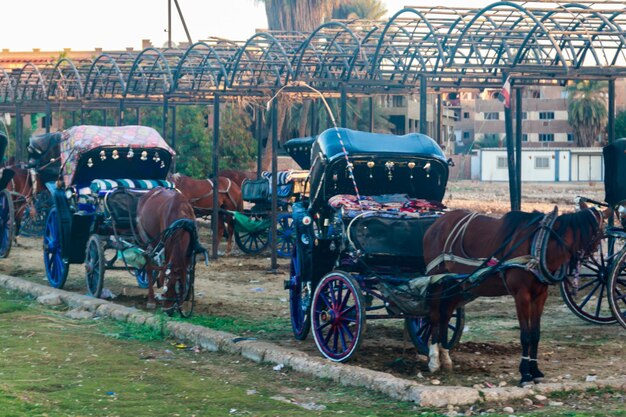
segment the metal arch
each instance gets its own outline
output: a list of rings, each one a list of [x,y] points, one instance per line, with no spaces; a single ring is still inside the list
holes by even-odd
[[[312,74],[334,74],[333,67],[341,68],[341,74],[333,79],[326,80],[332,82],[350,82],[357,63],[362,53],[361,42],[360,40],[350,27],[343,22],[335,21],[331,21],[320,26],[307,37],[301,44],[294,55],[295,71],[294,71],[296,79],[300,79],[302,72],[302,67],[306,53],[309,49],[317,59],[315,67]],[[337,27],[338,31],[329,35],[322,51],[314,40],[326,34],[324,30]],[[352,46],[352,50],[346,49],[338,40],[345,39],[345,35],[354,42],[347,44]],[[310,78],[312,72],[306,72]]]
[[[145,49],[135,57],[134,61],[131,68],[126,77],[126,84],[123,94],[124,98],[128,97],[130,88],[135,86],[141,83],[145,85],[144,95],[148,96],[157,85],[163,85],[162,94],[170,94],[173,86],[173,76],[168,62],[163,52],[151,47]],[[143,62],[145,56],[152,59],[152,67],[145,68],[139,64]],[[139,81],[134,83],[134,78],[135,74],[139,74]],[[154,82],[155,87],[151,86]],[[148,58],[146,61],[150,61]]]
[[[422,13],[412,8],[404,8],[392,16],[384,27],[379,38],[379,42],[372,58],[371,63],[369,78],[373,80],[376,67],[377,69],[381,46],[385,40],[385,36],[394,21],[403,13],[412,13],[417,15],[426,25],[433,35],[433,39],[436,41],[437,47],[441,56],[444,56],[444,50],[434,28]]]
[[[524,7],[508,1],[501,1],[492,4],[480,10],[462,30],[461,35],[452,49],[449,59],[450,59],[449,66],[452,66],[456,54],[460,45],[468,31],[477,20],[488,12],[502,6],[510,7],[516,9],[525,14],[536,23],[537,26],[542,29],[545,35],[552,45],[564,67],[567,68],[567,64],[561,50],[554,39],[546,30],[543,24],[531,13]],[[514,61],[511,66],[516,66],[518,61]]]
[[[30,80],[34,74],[36,78],[34,86],[39,87],[31,89],[30,99],[34,101],[37,100],[44,100],[47,96],[45,79],[36,65],[31,62],[27,62],[21,69],[20,68],[15,85],[15,91],[14,102],[23,102],[23,100],[27,95],[26,93],[28,88],[33,86],[33,84],[27,83],[23,83],[23,76],[27,68],[32,68],[32,72],[25,79]],[[39,96],[35,99],[35,95],[38,91],[40,92]],[[20,94],[20,87],[21,89],[22,94]]]
[[[58,97],[65,99],[69,97],[81,98],[84,90],[84,88],[81,75],[73,61],[67,58],[61,58],[56,64],[48,80],[48,93],[47,97],[49,100],[53,98]],[[71,78],[66,77],[62,68],[63,63],[68,65]],[[68,83],[68,79],[73,79],[73,82]],[[58,94],[59,90],[63,92],[62,94]],[[76,92],[78,94],[72,94],[72,92]],[[67,84],[71,84],[68,87]]]
[[[617,11],[608,18],[589,7],[585,5],[576,3],[562,5],[564,9],[579,8],[589,12],[595,17],[603,23],[598,27],[598,31],[602,31],[605,26],[609,27],[614,31],[611,33],[606,33],[618,37],[621,42],[620,46],[616,51],[616,55],[613,60],[612,64],[614,65],[620,50],[626,46],[626,38],[620,28],[613,23],[613,19],[622,14],[622,11]],[[592,44],[595,38],[600,35],[594,34],[590,42],[587,43],[587,47],[583,48],[580,54],[580,63],[584,62],[584,58],[588,50],[591,49],[595,57],[595,48]],[[598,60],[596,56],[596,61],[598,64]]]
[[[263,33],[258,33],[249,38],[240,48],[234,59],[232,67],[230,67],[231,75],[230,86],[235,87],[235,79],[239,71],[240,73],[239,67],[243,54],[246,53],[248,47],[252,45],[260,38],[270,42],[272,46],[277,46],[280,55],[284,62],[280,65],[285,67],[288,73],[287,77],[293,78],[293,69],[291,68],[291,64],[287,54],[278,40],[272,35],[270,33],[262,32]],[[279,86],[279,83],[282,72],[274,68],[271,68],[276,78],[275,86]],[[269,52],[270,48],[265,49],[267,50],[262,50],[261,56],[265,56]],[[263,73],[263,69],[260,70],[252,69],[252,72],[259,72],[259,75]],[[262,69],[265,63],[261,63],[261,67]],[[259,86],[257,78],[257,84],[253,86]]]
[[[419,44],[410,43],[405,47],[403,51],[395,47],[395,43],[389,42],[385,49],[393,51],[397,49],[400,53],[398,55],[388,58],[390,61],[395,62],[395,66],[401,73],[402,84],[405,83],[409,76],[409,72],[412,66],[412,62],[417,59],[420,62],[422,70],[427,71],[431,69],[427,67],[427,59],[422,52]],[[416,25],[412,34],[404,27],[398,27],[391,39],[394,40],[400,33],[404,33],[408,39],[413,40],[414,36],[413,35],[418,26]],[[389,78],[390,81],[395,79],[396,71],[394,71]],[[432,72],[436,73],[437,69],[433,67]],[[413,79],[414,80],[420,75],[416,75]],[[407,60],[408,61],[403,63],[403,60]]]
[[[12,102],[15,98],[15,82],[14,78],[9,75],[4,68],[0,68],[0,98],[4,97],[2,101],[0,101],[4,103],[8,103]]]
[[[111,64],[112,70],[116,73],[112,76],[117,77],[117,81],[121,87],[122,94],[126,89],[126,87],[122,72],[119,67],[115,59],[109,53],[105,53],[98,56],[92,63],[85,80],[84,86],[85,90],[83,94],[84,97],[90,97],[94,95],[98,84],[104,76],[101,74],[100,67],[98,67],[99,62],[102,61],[109,60]],[[108,81],[104,83],[108,85]],[[106,85],[105,87],[105,93],[106,91]]]
[[[193,79],[191,83],[191,91],[198,91],[205,75],[211,80],[211,84],[217,88],[222,80],[226,83],[228,82],[228,76],[226,67],[217,51],[211,46],[204,42],[197,42],[189,46],[179,61],[175,71],[175,75],[172,90],[172,92],[178,92],[180,81],[186,72],[184,71],[185,65],[193,56],[201,56],[200,64],[191,70]],[[211,70],[216,67],[207,67],[208,62],[217,62],[217,71]],[[207,51],[195,51],[200,48],[206,48]],[[216,56],[214,60],[210,61],[212,55]],[[197,77],[201,77],[199,81],[196,80]],[[228,85],[223,86],[228,88]]]

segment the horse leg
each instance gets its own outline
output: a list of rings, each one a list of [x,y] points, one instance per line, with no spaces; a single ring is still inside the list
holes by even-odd
[[[428,364],[429,370],[433,373],[439,371],[441,367],[440,356],[440,332],[442,319],[440,310],[441,308],[441,303],[439,298],[435,296],[433,301],[431,304],[430,317],[431,333],[431,338],[429,346],[429,360]],[[438,291],[437,294],[440,296],[442,292]]]
[[[530,330],[530,348],[529,371],[532,376],[534,382],[538,383],[542,381],[545,375],[539,370],[537,357],[538,353],[538,345],[540,338],[540,323],[544,307],[548,294],[547,286],[544,286],[543,290],[533,301],[531,305]]]
[[[451,371],[453,368],[453,363],[450,356],[449,351],[450,346],[446,345],[448,338],[449,323],[451,319],[453,313],[457,306],[457,303],[451,300],[447,303],[447,307],[444,312],[445,316],[440,319],[439,332],[439,337],[441,341],[440,346],[440,360],[442,368],[447,371]]]
[[[522,355],[519,367],[519,371],[521,375],[521,379],[519,385],[523,387],[533,382],[533,378],[530,372],[530,363],[529,352],[531,339],[531,335],[529,323],[530,315],[530,293],[526,287],[514,294],[518,319],[520,327],[520,339],[522,347]]]
[[[148,279],[148,300],[145,308],[152,310],[156,309],[156,304],[154,291],[154,287],[153,268],[149,262],[146,266],[146,272]]]
[[[225,229],[226,231],[225,224],[225,216],[221,211],[218,215],[218,236],[222,239],[224,235]],[[232,242],[230,238],[230,236],[227,240],[227,246],[225,254],[228,255],[231,253],[232,247]]]

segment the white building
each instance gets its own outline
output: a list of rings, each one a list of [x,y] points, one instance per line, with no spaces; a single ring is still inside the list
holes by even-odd
[[[531,182],[575,182],[604,181],[604,166],[602,154],[602,148],[522,148],[521,166],[522,181]],[[477,179],[483,181],[508,181],[508,160],[505,148],[487,148],[478,151],[472,158],[472,179]]]

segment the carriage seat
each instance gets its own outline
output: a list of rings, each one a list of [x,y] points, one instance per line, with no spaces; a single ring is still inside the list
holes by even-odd
[[[369,196],[362,196],[359,201],[355,195],[347,194],[339,194],[332,197],[328,200],[328,204],[335,209],[342,209],[343,218],[353,218],[365,211],[372,211],[384,216],[386,214],[395,217],[399,215],[411,217],[423,217],[429,215],[440,215],[445,208],[442,203],[423,199],[411,198],[405,194],[393,194]]]
[[[85,194],[90,194],[92,193],[97,194],[101,197],[113,190],[120,188],[136,190],[142,190],[146,191],[157,187],[172,188],[176,188],[173,182],[165,180],[137,179],[97,179],[92,181],[89,187],[81,188],[78,193]]]
[[[28,153],[31,158],[36,159],[44,155],[49,151],[51,147],[56,146],[61,142],[62,136],[62,132],[55,132],[53,133],[47,133],[39,135],[31,136],[29,140],[29,144],[27,148]]]

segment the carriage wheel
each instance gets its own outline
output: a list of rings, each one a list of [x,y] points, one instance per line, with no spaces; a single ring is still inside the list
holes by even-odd
[[[137,281],[138,286],[143,289],[147,289],[149,285],[148,275],[146,270],[147,269],[144,268],[140,269],[134,269],[131,271],[132,273],[135,277]]]
[[[235,230],[235,241],[238,247],[246,254],[257,254],[264,250],[269,245],[269,238],[268,229],[264,229],[262,230],[249,232],[245,231],[239,231]]]
[[[366,327],[365,305],[360,287],[357,281],[351,276],[339,271],[332,271],[321,280],[314,293],[311,314],[314,340],[318,348],[323,355],[332,361],[339,362],[347,361],[354,353],[360,344]]]
[[[293,216],[289,213],[279,215],[277,222],[277,255],[286,258],[291,256],[294,247],[295,235],[295,229],[293,225]]]
[[[177,308],[182,318],[186,318],[192,315],[195,303],[194,285],[195,277],[195,253],[194,253],[186,272],[184,281],[179,279],[175,284],[175,291],[177,304]]]
[[[25,209],[19,232],[20,235],[26,237],[40,237],[44,232],[47,217],[52,205],[52,201],[51,196],[48,190],[44,190],[37,193],[33,196],[32,202],[28,203]]]
[[[5,258],[9,255],[11,248],[15,230],[14,211],[13,201],[10,194],[7,190],[2,190],[0,193],[0,258]]]
[[[587,258],[581,265],[578,278],[574,276],[567,276],[560,284],[561,295],[565,303],[572,312],[580,318],[586,321],[597,324],[614,324],[616,320],[605,297],[609,294],[607,286],[612,265],[615,254],[624,244],[615,239],[605,236],[601,241],[596,252]],[[610,251],[609,246],[613,241],[616,246]]]
[[[608,285],[608,297],[610,306],[615,319],[622,326],[626,329],[626,250],[622,250],[617,256],[610,274]]]
[[[49,213],[46,222],[43,243],[44,262],[47,278],[50,285],[55,288],[63,288],[69,271],[69,262],[63,257],[62,248],[62,237],[61,227],[56,208],[53,208]]]
[[[89,239],[87,244],[85,260],[86,280],[87,288],[89,295],[99,298],[102,292],[105,270],[106,272],[106,260],[104,256],[104,242],[96,235],[92,235]]]
[[[304,282],[301,275],[301,261],[298,254],[297,248],[294,248],[290,266],[290,279],[288,283],[289,287],[290,314],[293,334],[297,340],[304,340],[308,335],[311,325],[310,309],[311,299],[311,281]]]
[[[413,343],[417,349],[419,354],[425,355],[429,355],[429,346],[432,327],[428,317],[420,317],[416,318],[405,318],[405,327]],[[447,331],[443,338],[442,345],[445,349],[452,349],[458,344],[462,336],[465,323],[465,316],[463,308],[458,308],[453,314],[448,325]]]

